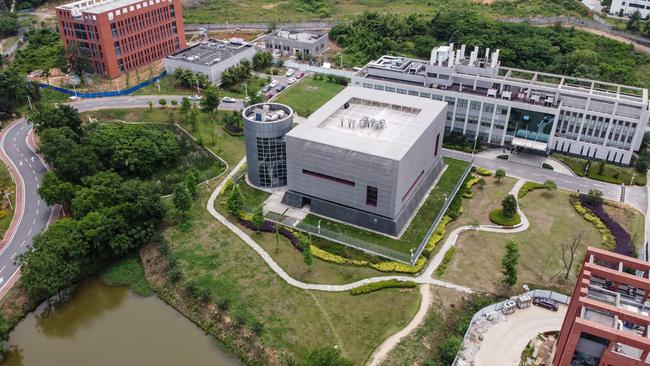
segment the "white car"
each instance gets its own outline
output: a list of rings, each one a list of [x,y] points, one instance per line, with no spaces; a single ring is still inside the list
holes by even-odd
[[[295,71],[292,69],[288,69],[286,73],[285,74],[286,77],[289,77],[293,75]]]
[[[291,85],[292,84],[296,82],[298,80],[295,78],[290,78],[287,80],[287,84]]]
[[[272,89],[273,88],[278,85],[278,81],[276,80],[272,80],[269,85]]]
[[[70,95],[69,100],[73,102],[76,101],[80,100],[81,98],[75,95],[76,96],[71,96]]]
[[[192,101],[198,101],[202,99],[202,97],[198,95],[193,95],[188,98],[188,99]]]
[[[222,102],[227,103],[235,103],[236,101],[236,99],[229,97],[228,98],[227,96],[222,98]]]

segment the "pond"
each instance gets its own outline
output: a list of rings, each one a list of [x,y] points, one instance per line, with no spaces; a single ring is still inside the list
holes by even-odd
[[[80,287],[69,301],[53,306],[42,305],[34,312],[29,314],[11,333],[6,357],[0,364],[4,366],[31,365],[69,365],[90,366],[119,365],[158,366],[193,365],[238,366],[243,364],[221,345],[190,321],[155,296],[141,297],[126,288],[105,286],[100,280],[92,280]]]

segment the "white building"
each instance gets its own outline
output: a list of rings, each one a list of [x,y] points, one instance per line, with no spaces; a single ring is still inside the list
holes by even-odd
[[[612,0],[609,12],[610,14],[620,16],[628,16],[632,15],[635,11],[639,11],[642,18],[646,18],[650,13],[650,1],[646,0]]]
[[[352,77],[352,84],[359,87],[444,101],[449,105],[446,114],[445,133],[455,132],[497,146],[509,146],[543,154],[555,151],[622,164],[629,164],[634,151],[639,149],[649,116],[648,89],[526,70],[500,67],[499,50],[492,52],[488,49],[480,53],[485,56],[480,58],[478,46],[467,57],[464,45],[456,51],[452,45],[433,48],[430,60],[424,61],[386,55],[367,65]]]

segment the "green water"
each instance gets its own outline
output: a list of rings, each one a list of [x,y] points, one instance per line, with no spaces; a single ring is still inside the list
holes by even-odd
[[[108,287],[98,280],[94,280],[79,288],[69,301],[49,308],[44,304],[24,319],[10,335],[9,350],[1,366],[33,365],[44,366],[118,366],[155,366],[192,366],[196,365],[239,366],[241,362],[192,323],[156,297],[139,297],[126,288]]]

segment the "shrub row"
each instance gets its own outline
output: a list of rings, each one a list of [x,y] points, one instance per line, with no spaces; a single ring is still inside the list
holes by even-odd
[[[478,175],[483,176],[490,176],[494,173],[492,171],[485,169],[481,167],[474,167],[474,170]]]
[[[529,182],[524,183],[522,187],[520,189],[518,193],[518,198],[523,198],[528,192],[539,189],[543,189],[545,188],[543,184],[534,182],[527,181]]]
[[[603,204],[590,204],[587,199],[587,195],[580,195],[580,202],[584,207],[588,209],[599,219],[601,223],[605,225],[609,231],[613,236],[615,244],[615,252],[626,255],[636,257],[635,249],[632,244],[630,234],[617,222],[604,211]]]
[[[489,219],[494,223],[498,225],[505,226],[509,227],[517,225],[521,222],[521,217],[517,212],[514,217],[510,218],[505,217],[503,214],[502,208],[497,208],[490,212]]]
[[[448,265],[451,261],[455,252],[455,247],[451,247],[445,254],[442,261],[435,271],[437,276],[442,276],[446,270],[446,269]]]
[[[352,295],[358,295],[365,294],[377,291],[388,288],[414,288],[418,285],[414,282],[410,281],[402,281],[391,279],[392,280],[378,281],[380,282],[371,283],[355,288],[350,291]]]
[[[583,206],[579,200],[572,198],[572,204],[575,210],[587,221],[591,223],[596,227],[600,234],[602,243],[606,248],[613,249],[616,247],[616,242],[612,233],[602,221],[587,208]]]
[[[447,224],[453,220],[450,216],[446,215],[443,217],[430,238],[423,252],[424,255],[428,257],[432,252],[435,247],[446,234],[446,228]]]

